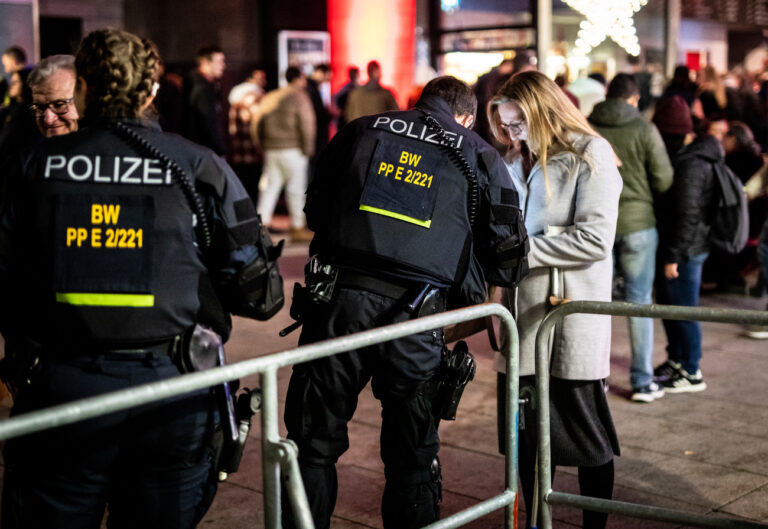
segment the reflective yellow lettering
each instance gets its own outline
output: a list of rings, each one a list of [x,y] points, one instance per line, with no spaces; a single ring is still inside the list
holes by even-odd
[[[117,224],[119,216],[120,210],[120,205],[118,204],[103,205],[103,210],[104,222],[107,224]]]
[[[101,239],[101,228],[91,228],[91,247],[97,248],[102,246]]]
[[[421,158],[421,155],[413,154],[411,154],[408,161],[408,164],[414,166],[412,167],[417,167],[419,162]]]
[[[401,166],[398,166],[395,174],[394,178],[398,180],[401,180],[401,176],[404,170],[405,169]]]
[[[92,224],[101,224],[103,221],[103,215],[102,206],[99,204],[92,204],[92,209],[91,220]]]
[[[402,151],[399,162],[402,163],[408,163],[409,161],[409,153],[406,151]]]
[[[392,164],[387,164],[386,173],[385,171],[385,176],[389,176],[389,175],[394,169],[394,165]]]
[[[78,228],[77,231],[77,237],[76,242],[78,247],[81,247],[83,242],[87,239],[88,235],[88,231],[84,228]]]
[[[76,237],[77,229],[73,227],[68,227],[66,231],[66,246],[69,247],[75,239]]]
[[[109,248],[115,248],[116,246],[116,239],[115,234],[116,236],[115,230],[111,228],[107,228],[106,231],[107,238],[106,243],[106,247]]]
[[[387,164],[386,162],[381,162],[379,169],[377,174],[379,174],[383,171],[386,170]]]

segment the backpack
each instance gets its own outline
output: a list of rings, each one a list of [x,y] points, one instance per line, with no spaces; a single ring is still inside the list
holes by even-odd
[[[737,254],[746,246],[749,228],[748,206],[742,183],[725,163],[722,158],[718,162],[712,163],[714,178],[714,211],[712,217],[708,239],[713,248],[729,254]]]

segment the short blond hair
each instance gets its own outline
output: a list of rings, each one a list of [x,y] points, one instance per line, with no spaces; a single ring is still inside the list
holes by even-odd
[[[584,134],[599,137],[598,133],[591,127],[586,119],[566,96],[560,87],[546,75],[536,71],[528,71],[513,75],[499,90],[488,104],[487,113],[491,130],[496,139],[508,146],[511,142],[510,136],[501,128],[498,106],[505,103],[514,102],[519,106],[526,120],[528,133],[527,143],[532,153],[538,157],[545,179],[548,191],[549,189],[546,173],[546,166],[549,150],[555,146],[574,152],[572,133]]]

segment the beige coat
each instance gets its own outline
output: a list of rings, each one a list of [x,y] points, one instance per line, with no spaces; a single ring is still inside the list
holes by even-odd
[[[561,271],[563,297],[574,300],[611,301],[613,268],[612,254],[622,181],[617,168],[615,155],[607,141],[601,138],[581,135],[575,139],[576,152],[562,152],[552,155],[547,164],[550,192],[548,197],[540,164],[535,165],[526,181],[527,189],[525,224],[530,238],[529,275],[518,287],[516,304],[518,329],[520,336],[520,375],[532,375],[535,371],[534,355],[536,332],[547,311],[546,301],[551,291],[550,267],[558,267]],[[611,321],[609,316],[574,314],[566,317],[556,330],[552,353],[551,374],[559,378],[575,380],[593,380],[608,377],[611,342]],[[514,292],[507,291],[502,299],[509,308],[514,306]],[[522,171],[519,163],[512,166],[511,171]],[[556,235],[544,235],[549,232],[562,232]],[[513,180],[519,180],[519,175],[513,175]]]
[[[305,90],[288,85],[282,88],[267,93],[260,102],[258,114],[251,124],[251,135],[254,142],[264,150],[272,150],[294,148],[300,148],[305,156],[310,156],[314,153],[316,129],[315,114],[310,100]]]

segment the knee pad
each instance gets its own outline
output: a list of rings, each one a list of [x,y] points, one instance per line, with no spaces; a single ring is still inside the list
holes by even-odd
[[[386,472],[387,481],[382,502],[382,515],[385,529],[398,528],[415,529],[432,523],[440,518],[440,506],[442,499],[442,483],[441,466],[437,456],[428,468],[418,469],[411,471]]]

